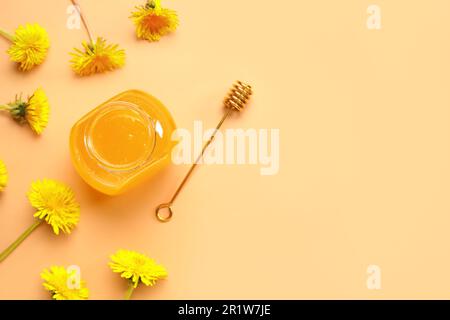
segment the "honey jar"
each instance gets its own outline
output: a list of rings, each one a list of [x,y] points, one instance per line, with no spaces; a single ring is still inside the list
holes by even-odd
[[[97,107],[80,119],[72,129],[70,137],[70,148],[72,161],[79,175],[93,188],[107,195],[118,195],[149,178],[159,171],[170,162],[172,149],[177,144],[172,138],[176,125],[168,109],[156,98],[144,92],[136,90],[130,90],[116,96]]]

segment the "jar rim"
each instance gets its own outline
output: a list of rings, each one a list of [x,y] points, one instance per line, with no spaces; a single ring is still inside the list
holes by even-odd
[[[111,101],[100,108],[92,118],[85,128],[85,133],[84,142],[89,156],[94,160],[104,169],[112,173],[117,172],[131,171],[136,170],[148,163],[150,161],[156,146],[156,140],[155,135],[156,133],[154,121],[146,111],[138,105],[125,101]],[[136,115],[136,119],[140,120],[143,125],[147,128],[148,139],[153,142],[148,147],[143,155],[137,159],[128,163],[120,164],[111,163],[100,154],[95,146],[95,142],[93,139],[93,133],[97,125],[109,114],[116,111],[127,111],[128,113],[131,111]]]

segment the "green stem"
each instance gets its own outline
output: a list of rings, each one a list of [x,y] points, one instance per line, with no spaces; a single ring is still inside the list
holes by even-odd
[[[0,35],[3,36],[3,37],[11,42],[15,41],[14,40],[14,36],[8,32],[3,29],[0,28]]]
[[[42,220],[38,219],[14,242],[0,254],[0,263],[4,261],[24,240],[42,223]]]
[[[130,280],[129,285],[125,294],[125,298],[123,299],[127,300],[130,300],[135,288],[134,287],[133,283]]]
[[[0,110],[8,110],[8,111],[12,108],[8,105],[0,105]]]
[[[77,10],[83,24],[85,28],[88,35],[89,40],[92,46],[95,44],[93,35],[85,17],[84,13],[81,11],[80,6],[77,1],[78,0],[71,0],[73,4]]]

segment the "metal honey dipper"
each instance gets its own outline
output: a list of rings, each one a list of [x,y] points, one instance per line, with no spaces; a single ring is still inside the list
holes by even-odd
[[[238,80],[233,86],[224,101],[224,107],[226,108],[226,112],[218,124],[215,130],[208,141],[204,145],[202,150],[198,157],[182,181],[169,202],[161,204],[156,208],[156,217],[161,222],[169,222],[173,215],[172,205],[186,184],[188,180],[199,163],[210,144],[212,143],[217,133],[220,129],[227,118],[235,111],[241,112],[245,107],[249,100],[252,94],[252,87]],[[162,209],[168,209],[168,215],[162,215]]]

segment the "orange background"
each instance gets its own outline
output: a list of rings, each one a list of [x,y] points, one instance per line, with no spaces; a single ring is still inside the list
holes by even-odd
[[[58,179],[72,186],[83,209],[80,223],[72,235],[56,237],[48,227],[42,226],[0,266],[0,299],[48,299],[38,273],[50,265],[79,265],[94,299],[121,299],[127,285],[106,266],[110,255],[120,248],[143,251],[167,267],[170,277],[153,288],[140,288],[133,297],[143,299],[229,298],[450,298],[450,197],[450,17],[449,0],[418,1],[375,1],[382,9],[382,31],[371,31],[366,28],[367,7],[374,2],[361,0],[270,1],[264,0],[192,1],[165,1],[165,5],[179,11],[181,26],[176,33],[152,44],[135,39],[133,26],[128,17],[133,7],[143,1],[79,1],[95,33],[121,45],[128,52],[127,67],[115,72],[78,79],[69,68],[69,51],[86,37],[84,30],[68,30],[66,26],[68,1],[42,0],[1,1],[0,26],[13,31],[20,23],[38,22],[48,30],[53,44],[46,63],[27,74],[17,72],[5,53],[0,54],[0,101],[8,102],[18,93],[28,94],[41,85],[48,93],[52,108],[50,125],[39,139],[26,128],[19,127],[5,115],[0,117],[0,157],[8,166],[11,181],[5,193],[0,196],[0,248],[4,248],[31,224],[33,211],[24,196],[33,180],[44,178]],[[176,203],[174,221],[160,225],[152,212],[156,205],[169,198],[188,167],[172,166],[147,183],[123,196],[112,198],[96,193],[76,175],[69,158],[68,137],[72,125],[89,110],[120,92],[133,88],[145,90],[165,102],[180,127],[192,128],[194,120],[204,120],[207,125],[214,126],[222,114],[221,100],[236,78],[251,83],[255,91],[253,102],[241,116],[228,121],[225,127],[281,129],[281,158],[279,175],[263,178],[256,166],[210,166],[200,168]],[[374,292],[366,288],[366,268],[373,263],[382,269],[382,289]],[[9,44],[1,39],[0,52],[4,52]]]

